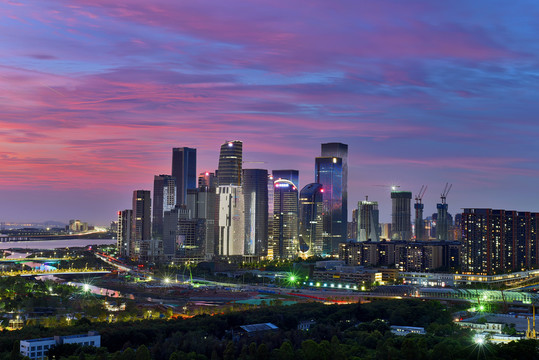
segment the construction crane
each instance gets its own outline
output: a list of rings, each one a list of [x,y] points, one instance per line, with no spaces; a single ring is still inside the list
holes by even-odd
[[[446,204],[446,198],[448,194],[452,187],[452,184],[446,183],[446,184],[443,191],[441,195],[442,204]]]
[[[422,199],[427,189],[427,186],[423,184],[420,190],[416,196],[415,198],[416,204],[422,204]]]

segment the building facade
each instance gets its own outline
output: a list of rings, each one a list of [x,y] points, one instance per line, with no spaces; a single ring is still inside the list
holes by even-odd
[[[286,170],[274,170],[273,169],[272,174],[274,181],[277,180],[282,179],[291,181],[298,189],[299,187],[299,171],[297,170],[288,169]]]
[[[132,229],[133,211],[129,209],[118,212],[118,218],[117,241],[117,246],[118,252],[121,257],[128,258],[134,255],[134,243],[132,240]]]
[[[461,227],[462,241],[464,248],[464,258],[463,271],[470,274],[491,275],[537,268],[539,264],[539,231],[539,213],[521,212],[509,210],[481,209],[464,209],[461,218]]]
[[[297,188],[292,181],[280,179],[274,182],[274,206],[273,229],[273,257],[279,259],[292,259],[297,257],[299,249],[298,238],[298,192]]]
[[[132,240],[134,243],[134,256],[140,260],[147,261],[152,257],[152,253],[151,220],[151,199],[149,190],[136,190],[133,192],[132,207],[132,228],[131,232]]]
[[[176,205],[181,205],[185,203],[187,193],[187,189],[193,189],[197,187],[196,156],[196,148],[182,147],[180,148],[173,148],[172,165],[172,170],[171,174],[176,180]]]
[[[218,177],[218,186],[224,186],[230,185],[237,186],[241,186],[242,164],[243,163],[242,156],[242,142],[236,140],[234,141],[226,141],[222,146],[221,144],[217,177]]]
[[[301,191],[299,197],[299,249],[301,254],[306,257],[313,256],[321,256],[323,245],[323,196],[324,190],[321,184],[316,183],[312,183],[305,186]]]
[[[357,236],[358,241],[362,242],[370,240],[373,241],[379,241],[380,237],[380,230],[379,217],[378,202],[375,202],[366,200],[358,202],[358,225]]]
[[[217,187],[217,194],[219,205],[219,215],[218,220],[219,232],[218,255],[223,256],[231,256],[244,255],[245,228],[244,221],[244,198],[241,186],[225,185]]]
[[[177,194],[176,187],[176,181],[175,177],[168,175],[156,175],[154,178],[153,203],[152,230],[153,239],[162,239],[163,235],[163,219],[165,211],[171,211],[176,205],[176,198]]]
[[[319,157],[315,159],[315,182],[321,184],[324,190],[323,200],[324,206],[323,227],[324,231],[323,250],[323,255],[336,255],[338,250],[338,243],[346,241],[347,231],[347,224],[346,217],[343,206],[343,162],[342,158],[334,157]]]
[[[262,256],[267,254],[268,240],[268,188],[267,183],[268,175],[268,171],[264,169],[243,169],[242,185],[244,198],[245,212],[245,243],[244,247],[245,255],[255,255]]]
[[[391,240],[402,240],[409,241],[412,235],[411,228],[411,203],[412,193],[408,191],[391,191],[392,207],[392,220],[391,233],[392,231]]]

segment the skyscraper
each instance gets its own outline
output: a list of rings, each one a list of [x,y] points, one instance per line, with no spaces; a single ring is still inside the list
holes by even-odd
[[[133,192],[132,207],[132,226],[131,235],[134,242],[134,255],[140,259],[146,261],[152,256],[151,252],[152,248],[151,243],[151,199],[149,190],[136,190]]]
[[[379,213],[378,206],[378,202],[374,202],[366,200],[364,201],[358,201],[358,238],[360,242],[369,241],[379,241],[380,237]]]
[[[219,205],[219,232],[218,255],[225,256],[244,255],[244,242],[245,238],[244,215],[244,198],[241,186],[225,185],[220,185],[217,189],[217,194]]]
[[[392,240],[404,240],[409,241],[411,238],[411,203],[412,193],[408,191],[398,191],[394,190],[391,192],[392,206],[392,224],[391,228],[392,236],[391,235]]]
[[[218,233],[218,208],[216,191],[215,187],[202,184],[198,189],[189,190],[187,196],[187,206],[193,219],[204,220],[205,229],[204,234],[205,238],[203,248],[204,246],[204,255],[209,258],[216,254],[216,246],[217,242],[216,237]],[[199,226],[201,222],[197,222]]]
[[[342,158],[336,157],[317,157],[315,160],[315,173],[316,183],[321,184],[324,190],[323,199],[324,207],[323,226],[324,232],[323,249],[323,253],[327,255],[336,255],[338,252],[338,243],[346,241],[347,229],[347,222],[343,207],[343,167]]]
[[[348,145],[341,143],[326,143],[321,145],[321,157],[336,157],[342,159],[342,183],[341,187],[342,197],[342,215],[343,233],[342,232],[343,241],[347,240],[347,233],[346,229],[348,216],[348,192],[347,188],[348,172]]]
[[[283,179],[291,181],[298,189],[299,187],[299,171],[297,170],[293,170],[287,169],[289,170],[273,170],[272,173],[275,182],[275,180]]]
[[[157,239],[162,239],[163,235],[163,218],[165,211],[169,211],[175,207],[177,194],[176,189],[176,180],[173,176],[167,175],[156,175],[154,178],[153,203],[152,230],[153,237]]]
[[[196,148],[180,147],[182,148],[173,148],[172,165],[172,175],[176,180],[176,205],[180,205],[185,204],[187,189],[195,189],[197,185],[196,158]]]
[[[437,203],[437,215],[436,230],[437,240],[442,241],[446,241],[450,240],[449,237],[449,225],[448,208],[448,204],[444,203]]]
[[[241,186],[242,164],[242,141],[227,141],[221,145],[217,177],[218,177],[218,186],[225,185]]]
[[[307,185],[301,190],[299,198],[299,246],[300,252],[307,256],[321,256],[323,245],[323,223],[322,219],[323,213],[323,196],[324,190],[321,184],[316,183],[312,183]]]
[[[243,189],[245,209],[245,255],[266,255],[268,243],[268,188],[267,183],[268,175],[268,171],[264,169],[243,169],[242,185]]]
[[[298,251],[298,192],[297,188],[292,181],[282,179],[274,181],[274,208],[273,231],[273,254],[274,258],[285,259],[292,259],[298,256]]]
[[[120,256],[128,258],[133,255],[134,249],[131,233],[132,229],[132,217],[133,217],[131,208],[118,212],[118,218],[117,241],[117,248]]]

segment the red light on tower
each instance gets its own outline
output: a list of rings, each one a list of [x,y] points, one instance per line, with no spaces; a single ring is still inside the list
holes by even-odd
[[[322,189],[321,187],[320,192],[323,193],[324,191],[323,187]]]
[[[205,176],[209,176],[209,172],[207,172],[206,171]]]
[[[121,211],[118,211],[118,216],[122,215],[121,214]]]

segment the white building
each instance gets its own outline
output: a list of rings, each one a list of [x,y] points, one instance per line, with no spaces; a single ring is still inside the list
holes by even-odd
[[[73,335],[65,336],[56,336],[47,338],[24,340],[20,340],[20,352],[22,356],[26,356],[33,360],[43,359],[47,358],[48,352],[49,349],[55,346],[63,344],[79,344],[82,346],[89,346],[100,347],[101,336],[97,332],[89,331],[88,334]]]
[[[399,326],[394,325],[390,326],[391,332],[396,335],[403,336],[405,336],[409,334],[414,334],[425,335],[426,333],[425,329],[422,327],[403,326]]]
[[[228,185],[217,187],[217,192],[219,199],[219,240],[218,255],[227,256],[244,255],[244,241],[245,237],[244,218],[244,198],[241,186]]]

